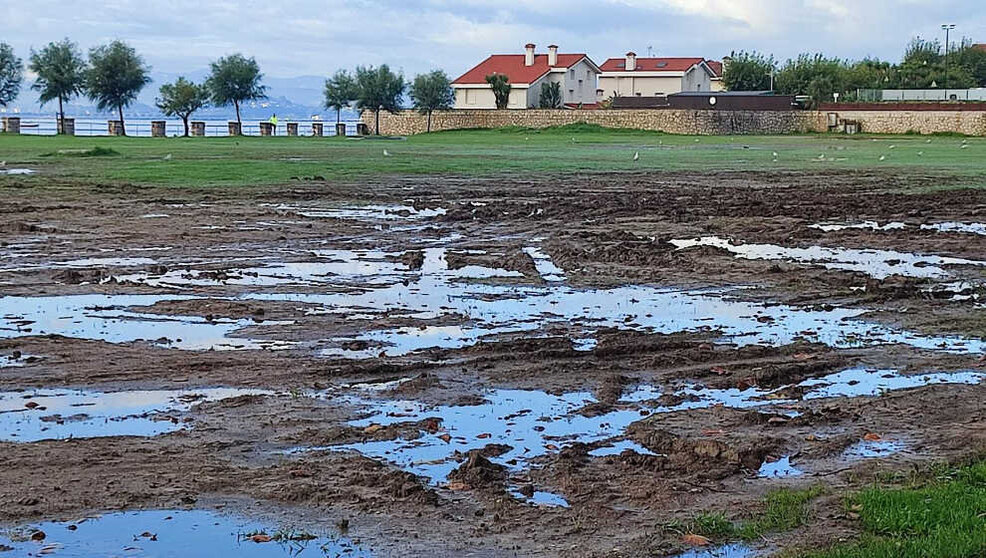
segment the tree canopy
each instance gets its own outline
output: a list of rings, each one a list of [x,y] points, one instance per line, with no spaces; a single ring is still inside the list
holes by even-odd
[[[561,84],[557,82],[552,82],[548,83],[542,83],[540,94],[539,108],[548,109],[556,109],[561,107],[562,101]]]
[[[0,43],[0,106],[6,106],[18,96],[23,78],[23,65],[21,59],[16,56],[11,46],[5,43]]]
[[[328,109],[334,109],[337,114],[337,123],[340,122],[342,109],[349,108],[352,104],[359,96],[359,89],[356,80],[350,73],[345,70],[339,70],[330,78],[326,80],[324,88],[324,106]]]
[[[122,108],[130,105],[136,100],[139,93],[151,80],[149,76],[150,68],[132,47],[121,41],[114,41],[108,44],[93,48],[89,53],[89,67],[86,73],[85,87],[88,95],[97,105],[99,110],[114,109],[118,111],[123,134],[126,134]]]
[[[179,77],[175,82],[162,85],[159,91],[159,96],[156,100],[156,106],[167,116],[177,116],[182,119],[184,126],[184,136],[189,136],[189,119],[193,113],[203,107],[208,103],[210,96],[208,89],[203,85],[199,85],[187,80],[183,77]]]
[[[764,91],[771,89],[771,74],[775,71],[776,63],[773,57],[764,55],[756,51],[741,51],[731,53],[728,61],[724,60],[723,77],[723,83],[728,91]]]
[[[248,101],[266,98],[267,88],[261,83],[263,76],[254,57],[248,58],[238,53],[218,59],[210,64],[211,73],[206,82],[213,104],[217,106],[227,106],[231,104],[235,107],[237,122],[242,125],[240,110],[241,103]]]
[[[75,43],[66,38],[59,42],[51,42],[39,51],[31,51],[29,69],[38,76],[31,88],[39,92],[39,102],[43,105],[53,100],[57,100],[59,105],[59,120],[64,120],[64,103],[85,92],[86,78],[86,61]]]
[[[485,80],[490,85],[495,98],[495,104],[497,109],[506,109],[509,103],[509,97],[511,89],[508,76],[504,74],[494,74],[486,75]]]
[[[357,66],[356,71],[356,80],[358,89],[357,108],[361,111],[369,110],[374,112],[376,118],[375,133],[379,135],[379,114],[381,110],[396,114],[401,108],[401,104],[407,85],[402,75],[393,73],[385,63],[378,68]]]
[[[436,70],[429,73],[417,75],[411,85],[409,93],[415,109],[428,116],[427,123],[427,131],[431,132],[431,117],[433,111],[450,109],[454,103],[454,93],[452,89],[450,80],[444,71]]]

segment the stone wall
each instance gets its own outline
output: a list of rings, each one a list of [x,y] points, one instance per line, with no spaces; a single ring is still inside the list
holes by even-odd
[[[986,136],[986,112],[980,111],[941,110],[937,111],[922,110],[918,111],[859,110],[834,110],[822,113],[823,117],[832,112],[838,115],[838,119],[844,121],[856,121],[860,123],[860,128],[863,133],[900,134],[911,132],[926,134],[941,132],[952,132],[975,136]]]
[[[497,128],[512,126],[540,128],[577,123],[595,124],[609,128],[636,129],[690,135],[761,134],[784,134],[828,131],[828,114],[834,112],[840,121],[858,121],[863,133],[898,134],[912,132],[927,134],[939,132],[952,132],[986,137],[986,111],[900,111],[878,110],[792,111],[727,111],[705,110],[642,109],[638,110],[460,110],[436,112],[432,117],[432,131],[460,129]],[[380,119],[381,135],[411,135],[426,132],[426,117],[410,110],[396,114],[382,113]],[[368,111],[363,114],[363,121],[373,130],[374,114]]]
[[[497,128],[512,126],[542,128],[577,123],[595,124],[609,128],[649,130],[677,134],[713,135],[736,134],[769,134],[802,133],[825,128],[824,114],[802,111],[724,111],[702,110],[528,110],[460,110],[436,112],[432,115],[432,131],[460,129]],[[426,132],[427,117],[412,111],[405,111],[397,114],[382,113],[380,119],[380,133],[387,135],[411,135]],[[362,118],[372,132],[374,125],[374,113],[365,111]]]

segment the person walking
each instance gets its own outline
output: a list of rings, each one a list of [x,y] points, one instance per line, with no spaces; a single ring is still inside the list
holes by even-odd
[[[275,112],[269,119],[269,123],[271,124],[272,128],[272,135],[276,135],[276,131],[278,120]]]

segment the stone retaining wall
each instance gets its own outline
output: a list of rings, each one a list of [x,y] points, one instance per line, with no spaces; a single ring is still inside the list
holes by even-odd
[[[812,131],[825,126],[824,114],[801,111],[724,111],[702,110],[529,110],[460,110],[435,112],[432,117],[432,131],[484,128],[498,128],[511,126],[542,128],[577,123],[595,124],[609,128],[650,130],[676,134],[712,135],[739,134],[780,134]],[[404,111],[397,114],[382,113],[380,119],[380,133],[387,135],[410,135],[426,132],[427,117],[412,111]],[[363,114],[363,120],[373,131],[374,115],[368,111]]]
[[[541,128],[577,123],[595,124],[609,128],[636,129],[688,135],[763,134],[786,134],[828,131],[828,113],[835,112],[838,121],[858,121],[862,132],[887,134],[953,132],[969,135],[986,136],[986,111],[890,111],[886,110],[790,111],[732,111],[657,109],[649,110],[530,110],[462,110],[435,112],[432,117],[432,131],[461,129],[498,128],[511,126]],[[426,132],[427,117],[412,111],[404,111],[397,114],[382,113],[380,119],[381,135],[411,135]],[[361,119],[373,132],[374,114],[367,110]]]

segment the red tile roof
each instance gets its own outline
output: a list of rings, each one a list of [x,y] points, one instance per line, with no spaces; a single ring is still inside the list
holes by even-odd
[[[454,84],[486,84],[485,76],[495,73],[507,75],[510,83],[519,84],[531,84],[549,71],[547,54],[536,54],[533,66],[524,66],[525,54],[512,55],[492,55],[482,62],[452,82]],[[567,68],[574,65],[587,56],[583,54],[564,54],[558,53],[556,67]]]
[[[706,60],[706,63],[712,71],[715,77],[723,77],[723,63],[720,61]]]
[[[985,44],[979,43],[981,44],[974,44],[971,46],[975,49],[979,50],[986,51],[986,44]]]
[[[637,67],[629,71],[664,72],[684,72],[693,66],[702,62],[703,58],[638,58],[636,60]],[[601,71],[606,72],[619,72],[628,71],[625,67],[625,57],[619,58],[610,58],[600,66]]]

